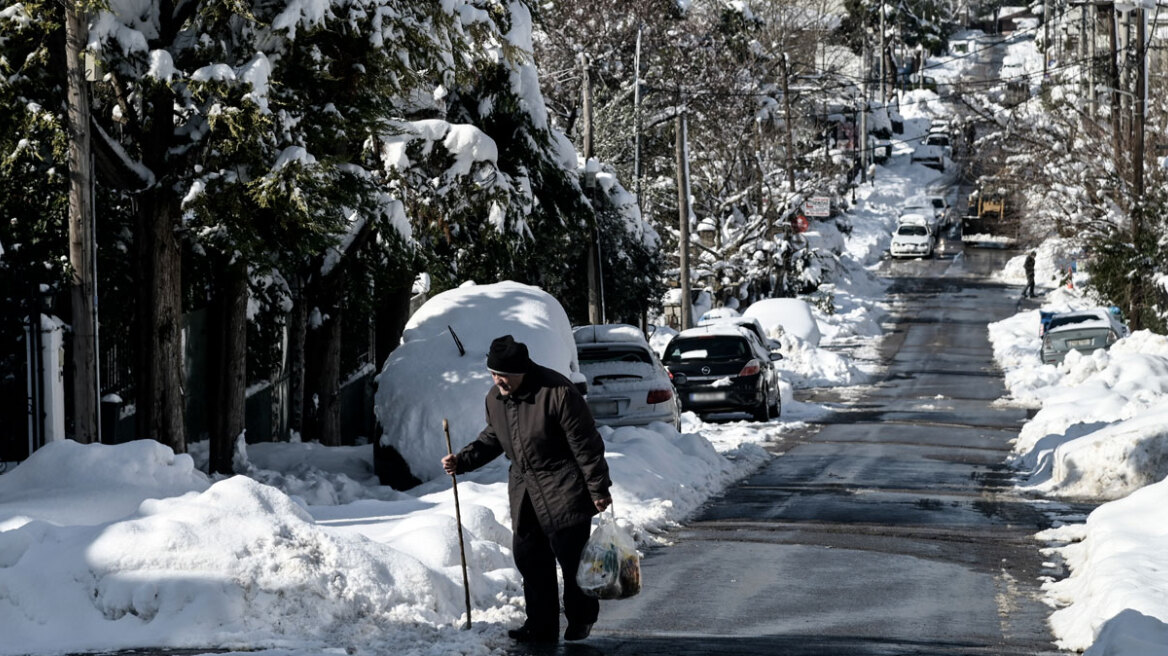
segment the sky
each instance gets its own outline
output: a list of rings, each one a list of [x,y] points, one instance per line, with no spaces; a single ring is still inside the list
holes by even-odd
[[[282,656],[334,653],[393,653],[408,656],[501,654],[509,643],[505,631],[523,622],[521,583],[512,562],[504,458],[457,480],[472,608],[468,631],[452,483],[437,466],[446,449],[441,420],[448,419],[455,450],[482,428],[486,349],[491,339],[507,332],[530,344],[534,359],[572,376],[576,366],[571,328],[560,304],[537,288],[506,282],[462,287],[435,296],[409,321],[402,342],[378,374],[377,410],[387,443],[396,445],[424,483],[405,492],[378,485],[370,446],[330,447],[298,442],[237,445],[233,477],[208,477],[205,442],[180,455],[151,440],[103,446],[54,441],[0,478],[0,656],[141,647],[216,648]],[[1000,402],[1035,409],[1013,446],[1011,461],[1020,471],[1019,491],[1054,509],[1062,500],[1104,500],[1094,513],[1035,535],[1035,546],[1070,574],[1044,583],[1057,646],[1097,656],[1160,656],[1168,642],[1168,526],[1161,515],[1168,500],[1168,404],[1168,339],[1141,330],[1094,355],[1071,354],[1063,365],[1042,365],[1038,357],[1038,309],[1029,309],[986,327],[1009,392]],[[950,176],[908,162],[908,144],[897,145],[898,156],[876,169],[875,182],[857,189],[847,236],[829,222],[815,222],[808,237],[837,248],[830,315],[810,303],[820,341],[804,339],[808,326],[773,335],[783,343],[783,416],[761,425],[735,419],[709,424],[686,412],[680,433],[664,423],[642,428],[601,428],[612,473],[615,516],[642,549],[661,543],[664,531],[686,520],[701,504],[772,457],[763,447],[827,411],[793,399],[800,387],[862,384],[874,374],[870,349],[881,332],[885,283],[875,276],[903,199],[953,181]],[[1057,311],[1098,306],[1086,291],[1090,279],[1069,243],[1052,238],[1036,248],[1040,306]],[[905,93],[901,109],[910,139],[948,110],[930,91]],[[1025,281],[1020,254],[998,275],[1019,292]],[[1011,61],[1032,62],[1022,43],[1012,48]],[[936,61],[949,78],[964,60]],[[671,332],[663,328],[649,340],[660,351]]]

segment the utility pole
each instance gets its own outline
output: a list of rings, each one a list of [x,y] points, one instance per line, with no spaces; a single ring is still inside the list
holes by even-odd
[[[67,0],[65,4],[68,121],[70,141],[68,155],[69,185],[69,233],[71,276],[70,282],[73,338],[73,395],[74,439],[82,444],[99,441],[97,413],[98,388],[95,340],[96,334],[94,311],[94,236],[93,229],[92,162],[90,156],[90,116],[83,53],[88,34],[87,18],[74,0]]]
[[[795,191],[795,179],[791,108],[789,88],[789,60],[785,51],[782,56],[782,89],[784,104],[784,121],[786,164],[788,183],[788,190],[792,195]]]
[[[868,82],[870,62],[868,44],[866,38],[863,44],[862,57],[861,96],[859,120],[859,146],[860,150],[859,159],[861,182],[867,182],[868,136],[867,121],[868,105],[869,101],[868,94],[869,89]]]
[[[1133,182],[1136,204],[1142,207],[1144,192],[1144,166],[1145,144],[1144,128],[1147,88],[1146,21],[1146,9],[1142,6],[1138,8],[1136,32],[1137,42],[1136,54],[1137,60],[1133,105],[1134,109],[1133,120],[1134,151],[1133,156]],[[1138,211],[1133,215],[1137,218],[1133,223],[1133,240],[1139,241],[1141,226]]]
[[[641,84],[640,76],[641,70],[641,52],[643,27],[639,24],[637,33],[634,68],[635,67],[634,109],[635,137],[634,168],[635,193],[637,200],[638,211],[642,211],[641,165],[640,161],[641,153],[641,135],[643,126]]]
[[[879,88],[880,100],[882,104],[886,105],[887,101],[887,93],[886,82],[887,78],[886,65],[887,65],[886,58],[887,47],[886,40],[886,29],[885,8],[883,0],[881,0],[880,10],[879,31]]]
[[[1051,50],[1050,41],[1050,33],[1051,11],[1050,0],[1044,0],[1043,5],[1043,24],[1044,32],[1042,53],[1043,59],[1043,83],[1045,84],[1048,74],[1048,63]]]
[[[686,112],[681,110],[675,120],[675,139],[679,217],[679,247],[681,302],[681,331],[693,326],[689,258],[689,217],[690,213],[689,200],[688,167],[686,125]]]
[[[1122,139],[1120,125],[1120,97],[1115,91],[1119,89],[1118,50],[1118,36],[1117,11],[1114,3],[1108,3],[1109,27],[1109,42],[1110,48],[1108,68],[1110,94],[1110,117],[1112,125],[1113,143],[1113,159],[1118,170],[1122,165]]]
[[[594,325],[602,323],[600,304],[600,278],[598,274],[598,232],[597,201],[595,193],[595,174],[589,170],[593,149],[593,128],[592,105],[590,76],[587,56],[580,56],[580,61],[582,72],[583,153],[585,165],[584,180],[585,193],[593,205],[594,217],[589,243],[587,264],[588,304],[589,322]]]

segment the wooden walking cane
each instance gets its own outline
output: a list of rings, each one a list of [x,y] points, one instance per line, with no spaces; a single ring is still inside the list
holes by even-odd
[[[456,474],[450,474],[452,481],[459,541],[467,618],[463,629],[471,629],[471,605],[467,565],[457,487],[457,481]],[[443,428],[449,455],[453,455],[448,420],[443,418]]]

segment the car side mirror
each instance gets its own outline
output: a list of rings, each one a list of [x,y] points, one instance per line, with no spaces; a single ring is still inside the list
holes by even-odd
[[[770,351],[770,358],[772,361],[776,361],[784,359],[784,355],[782,353],[775,351]]]
[[[688,380],[686,375],[681,373],[671,373],[671,379],[674,385],[685,385]]]

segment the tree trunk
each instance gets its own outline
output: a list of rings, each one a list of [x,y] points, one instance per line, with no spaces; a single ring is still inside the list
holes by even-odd
[[[136,427],[139,438],[156,440],[170,447],[178,454],[186,451],[184,423],[182,330],[181,285],[181,253],[175,233],[175,219],[177,212],[170,206],[168,190],[153,189],[139,197],[135,240],[138,281],[138,301],[136,306],[137,364],[135,373]]]
[[[392,351],[399,345],[405,326],[408,321],[412,286],[407,284],[401,287],[385,291],[379,295],[375,319],[376,330],[375,341],[375,367],[379,372]]]
[[[338,271],[332,284],[327,286],[336,290],[329,298],[336,299],[328,311],[328,316],[321,328],[323,343],[321,351],[321,365],[319,369],[318,387],[319,401],[318,415],[320,426],[320,443],[326,446],[338,446],[342,445],[340,400],[341,356],[343,309],[340,299],[342,282],[345,277],[343,272]]]
[[[210,346],[208,350],[209,394],[211,405],[209,474],[233,474],[234,442],[245,430],[247,335],[247,305],[248,295],[246,266],[238,261],[223,267],[209,319]]]
[[[293,439],[301,439],[305,430],[305,404],[306,386],[305,353],[308,311],[303,276],[297,275],[293,284],[292,293],[294,297],[292,310],[288,319],[288,348],[286,365],[288,373],[289,426],[289,432]]]

